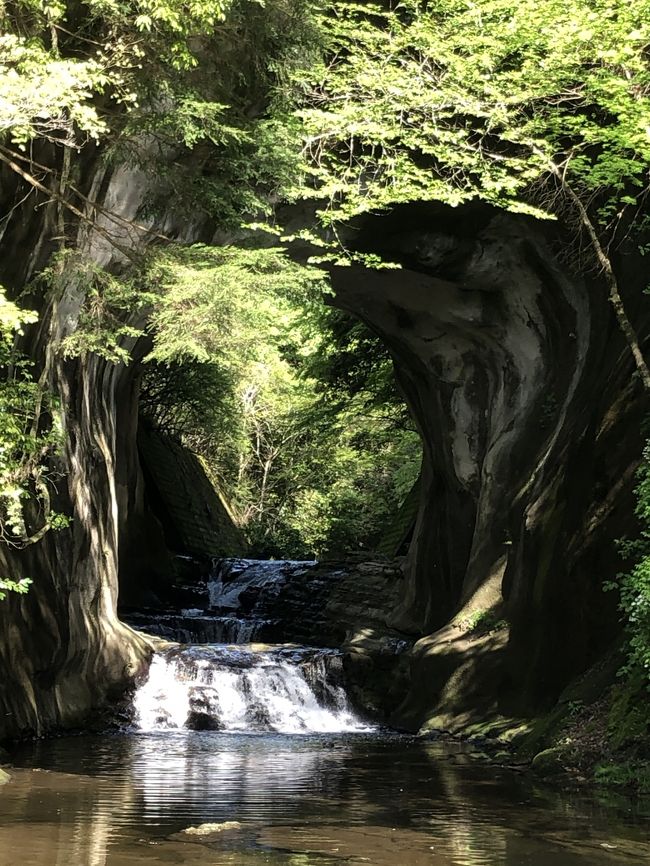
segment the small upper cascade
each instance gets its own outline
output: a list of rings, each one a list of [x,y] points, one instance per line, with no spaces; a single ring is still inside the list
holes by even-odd
[[[290,586],[293,580],[302,596],[297,605],[299,613],[293,612],[289,617],[291,626],[309,606],[309,601],[317,602],[316,594],[326,581],[321,575],[313,575],[316,561],[220,559],[214,561],[211,573],[207,580],[200,580],[179,586],[181,603],[173,608],[160,609],[152,608],[132,609],[124,613],[124,620],[135,628],[170,641],[186,644],[199,643],[247,644],[256,641],[279,643],[295,639],[302,643],[311,642],[299,634],[293,635],[281,617],[287,607],[278,596],[287,591],[292,598],[297,594]]]
[[[398,603],[402,573],[394,563],[379,562],[315,561],[220,559],[213,562],[211,571],[207,576],[203,567],[192,579],[175,584],[164,597],[166,604],[121,610],[123,620],[135,628],[171,642],[187,644],[246,644],[253,643],[278,644],[291,643],[314,646],[341,646],[349,631],[368,627],[386,629],[386,613]]]
[[[336,651],[310,648],[282,647],[257,652],[252,647],[192,646],[165,650],[154,655],[147,682],[136,691],[134,704],[137,727],[144,732],[173,729],[216,730],[231,732],[274,732],[296,734],[361,731],[372,730],[351,711],[341,681],[341,655]]]
[[[217,561],[213,575],[208,582],[209,603],[211,608],[221,611],[234,610],[247,613],[257,613],[257,609],[266,602],[275,599],[283,587],[290,578],[302,574],[315,565],[315,561],[269,560],[224,559]]]
[[[276,619],[278,597],[292,579],[303,577],[316,565],[315,561],[223,559],[215,562],[215,568],[207,586],[210,612],[221,624],[217,626],[222,631],[218,642],[246,643],[256,640],[277,639]]]

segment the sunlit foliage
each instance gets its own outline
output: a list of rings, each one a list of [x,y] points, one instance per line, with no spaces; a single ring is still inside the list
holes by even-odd
[[[327,200],[329,218],[345,218],[359,212],[410,200],[437,200],[454,205],[477,197],[503,207],[554,215],[560,202],[535,195],[535,185],[549,173],[549,164],[561,164],[564,179],[585,194],[604,193],[610,205],[602,217],[614,218],[622,206],[636,204],[647,188],[650,159],[650,68],[646,59],[650,35],[650,7],[647,0],[581,0],[569,3],[552,0],[484,0],[476,2],[404,0],[385,4],[335,2],[324,6],[320,19],[327,47],[322,63],[305,73],[305,107],[300,110],[315,194]]]
[[[326,288],[321,271],[292,263],[279,249],[250,250],[198,247],[170,250],[148,270],[147,285],[156,285],[163,296],[150,319],[154,346],[143,389],[143,411],[152,422],[204,456],[258,556],[310,556],[370,548],[418,475],[421,447],[394,386],[389,359],[370,335],[354,336],[361,326],[348,323],[347,355],[342,362],[353,382],[347,392],[340,386],[342,349],[334,343],[322,297]]]
[[[51,510],[48,480],[52,473],[49,458],[62,443],[57,421],[56,405],[46,390],[32,375],[32,363],[17,349],[17,341],[26,325],[34,323],[38,317],[33,311],[25,310],[8,301],[4,292],[0,288],[0,540],[15,547],[21,547],[38,540],[53,526],[59,528],[65,524],[65,518]],[[0,584],[0,590],[22,591],[28,584],[3,580]],[[24,504],[29,498],[32,507],[28,518],[25,513]]]
[[[626,672],[634,677],[640,674],[650,690],[650,443],[644,451],[644,458],[638,473],[638,483],[636,489],[636,513],[641,526],[641,531],[637,539],[621,541],[621,551],[633,564],[629,572],[619,575],[617,580],[607,582],[606,588],[620,592],[620,606],[626,625],[629,651]]]

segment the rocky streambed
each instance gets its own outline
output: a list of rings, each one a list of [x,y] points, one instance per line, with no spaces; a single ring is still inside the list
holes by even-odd
[[[274,665],[286,644],[294,648],[284,652],[284,665],[298,652],[303,654],[296,664],[308,670],[318,666],[331,672],[337,662],[336,685],[346,689],[359,711],[383,722],[405,689],[406,654],[412,645],[412,637],[389,627],[389,618],[396,605],[403,579],[398,561],[331,562],[261,561],[241,559],[216,560],[208,580],[198,579],[175,589],[176,606],[164,605],[123,610],[123,619],[136,629],[170,643],[194,646],[192,663],[196,669],[198,648],[204,645],[231,645],[239,647],[262,643],[268,652],[264,656],[259,648],[250,658],[257,664]],[[209,664],[204,654],[212,653],[215,667],[240,664],[244,653],[222,649],[220,659],[214,659],[215,649],[200,651],[202,665]],[[167,651],[167,676],[174,650]],[[155,671],[164,663],[161,657],[154,661]],[[184,665],[174,656],[177,671]],[[277,647],[275,654],[268,647]]]

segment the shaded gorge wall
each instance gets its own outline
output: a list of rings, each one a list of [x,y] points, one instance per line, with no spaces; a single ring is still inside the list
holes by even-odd
[[[559,228],[482,207],[443,208],[411,206],[363,224],[354,239],[359,248],[399,259],[402,270],[333,269],[336,304],[366,322],[387,343],[402,387],[425,444],[419,514],[405,567],[404,591],[389,624],[419,640],[412,651],[409,697],[394,711],[394,723],[415,729],[421,725],[459,727],[494,714],[529,715],[550,706],[568,682],[604,654],[619,631],[615,594],[604,595],[601,584],[621,569],[613,540],[631,531],[633,474],[641,453],[644,400],[597,274],[568,263]],[[139,581],[142,573],[164,574],[171,566],[160,525],[148,509],[136,442],[141,344],[126,345],[137,357],[129,367],[93,356],[65,360],[50,350],[59,338],[75,328],[84,296],[82,288],[70,283],[55,299],[40,300],[40,321],[31,351],[52,390],[60,395],[65,439],[55,508],[73,517],[71,527],[24,551],[0,547],[0,564],[6,577],[32,576],[35,583],[28,595],[0,603],[0,738],[78,724],[92,710],[125,689],[147,662],[151,648],[116,617],[118,581]],[[56,204],[21,204],[2,237],[2,282],[16,293],[45,264],[61,229]],[[83,187],[125,218],[136,217],[147,189],[139,173],[88,164]],[[643,336],[647,324],[638,317],[644,282],[641,260],[621,251],[615,263],[632,319]],[[103,267],[120,268],[122,256],[99,231],[68,227],[77,247]],[[179,228],[171,217],[159,217],[156,227],[185,241],[201,236],[200,226]],[[2,187],[7,211],[27,191],[11,177]],[[475,634],[466,623],[488,616],[495,627]],[[120,244],[135,242],[125,229]]]
[[[560,227],[478,206],[448,209],[413,205],[363,224],[355,240],[359,248],[401,261],[404,269],[375,272],[353,267],[333,271],[337,305],[361,317],[389,346],[401,386],[423,438],[424,460],[419,514],[406,566],[406,592],[391,624],[423,637],[412,652],[412,692],[394,719],[414,729],[423,724],[462,728],[474,719],[502,713],[529,715],[551,706],[569,681],[599,659],[620,631],[616,594],[603,592],[602,584],[622,569],[614,539],[635,532],[632,491],[643,444],[641,425],[646,405],[627,346],[617,328],[604,286],[590,265],[567,246]],[[637,249],[619,250],[615,263],[630,314],[643,339],[648,323],[639,318],[645,270]]]
[[[94,354],[67,360],[53,350],[58,342],[76,329],[86,290],[64,274],[60,292],[42,297],[37,289],[24,300],[40,312],[39,323],[30,337],[36,375],[60,399],[64,447],[51,470],[56,480],[53,508],[71,518],[69,529],[48,533],[42,541],[21,551],[6,545],[0,545],[0,567],[7,578],[31,577],[34,583],[27,596],[10,596],[0,604],[0,738],[78,724],[95,708],[124,691],[145,664],[151,651],[146,642],[118,620],[116,611],[121,553],[137,544],[149,550],[149,567],[165,570],[168,563],[159,527],[144,508],[142,476],[137,456],[136,443],[139,383],[138,356],[142,354],[133,340],[123,344],[137,359],[130,365],[114,364]],[[68,224],[54,201],[48,202],[9,173],[1,177],[4,212],[16,207],[1,236],[2,282],[14,296],[48,263],[65,232],[72,246],[101,266],[111,269],[124,265],[124,257],[105,235],[107,231],[122,249],[136,242],[130,231],[99,215],[96,230]],[[138,171],[110,170],[104,165],[87,161],[79,167],[81,188],[123,218],[132,219],[140,208],[147,186]]]

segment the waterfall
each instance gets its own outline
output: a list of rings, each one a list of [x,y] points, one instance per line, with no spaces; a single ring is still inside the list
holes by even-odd
[[[234,642],[241,643],[257,639],[272,639],[278,623],[274,616],[278,613],[278,598],[288,584],[297,585],[300,580],[308,576],[316,564],[314,561],[298,561],[286,560],[262,561],[239,559],[224,559],[217,562],[215,570],[207,585],[210,610],[219,615],[225,621],[229,620],[231,629],[238,621],[240,633],[235,635]],[[313,579],[309,586],[313,592]]]
[[[338,651],[300,647],[279,647],[257,651],[252,647],[205,646],[172,647],[157,653],[153,658],[148,679],[136,692],[134,703],[137,728],[147,732],[173,729],[208,730],[231,732],[265,731],[298,734],[371,730],[350,709],[341,681],[341,657]]]
[[[126,619],[134,628],[167,640],[184,644],[208,643],[213,644],[246,644],[254,641],[262,634],[273,626],[273,622],[268,620],[240,618],[231,614],[227,615],[206,614],[200,609],[183,609],[178,613],[131,613]]]
[[[314,626],[314,609],[321,612],[325,604],[320,594],[324,586],[331,585],[336,576],[314,574],[317,563],[312,561],[223,559],[215,562],[212,573],[207,582],[197,582],[192,586],[184,585],[184,599],[172,609],[145,609],[123,611],[124,620],[135,628],[171,641],[186,643],[249,643],[253,641],[276,643],[292,640],[310,643],[311,634],[300,634],[301,628],[312,633],[318,631],[318,625]]]
[[[286,560],[261,561],[240,559],[224,559],[217,561],[213,574],[208,583],[210,608],[222,610],[226,609],[241,610],[243,606],[253,608],[261,592],[270,592],[275,596],[292,572],[311,566],[314,562],[297,562]],[[245,598],[241,598],[242,594],[248,597],[248,605]]]
[[[335,570],[320,570],[315,562],[228,559],[217,562],[210,578],[182,594],[183,602],[174,608],[130,611],[129,624],[174,643],[155,652],[146,682],[139,687],[134,698],[135,723],[141,731],[184,730],[243,732],[316,733],[371,730],[350,710],[343,684],[342,654],[333,648],[342,640],[324,617],[328,592],[342,573]]]

